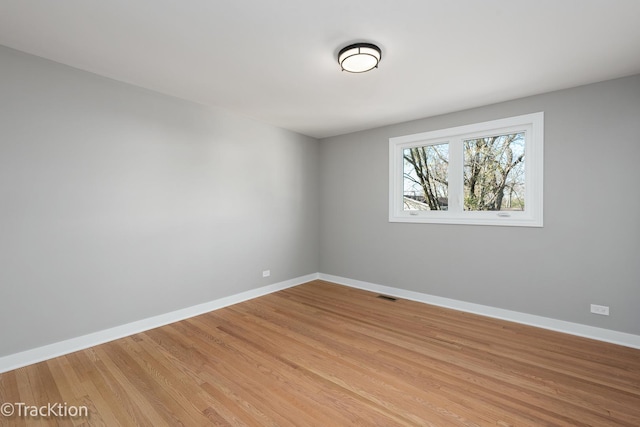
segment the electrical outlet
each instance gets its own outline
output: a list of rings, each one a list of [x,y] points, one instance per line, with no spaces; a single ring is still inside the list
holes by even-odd
[[[262,276],[263,278],[271,276],[270,275],[270,270],[265,270],[262,272]]]
[[[603,306],[599,305],[591,304],[590,309],[591,313],[608,316],[609,314],[609,307],[607,306]]]

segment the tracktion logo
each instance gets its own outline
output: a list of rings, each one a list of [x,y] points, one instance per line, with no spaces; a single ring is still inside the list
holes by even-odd
[[[62,403],[49,403],[45,405],[29,405],[23,402],[17,402],[15,403],[3,403],[0,407],[0,414],[5,417],[34,418],[88,418],[89,413],[87,406],[82,406],[68,405],[66,402]]]

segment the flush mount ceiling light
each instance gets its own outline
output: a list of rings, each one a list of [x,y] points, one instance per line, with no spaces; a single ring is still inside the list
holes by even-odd
[[[367,43],[355,43],[341,49],[338,55],[338,61],[343,71],[354,73],[361,73],[369,71],[377,67],[379,62],[381,59],[381,51],[379,47],[373,44]]]

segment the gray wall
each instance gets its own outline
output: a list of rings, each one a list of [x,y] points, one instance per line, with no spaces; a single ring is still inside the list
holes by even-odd
[[[319,149],[317,140],[138,88],[0,47],[0,326],[0,356],[10,354],[171,311],[318,271]],[[271,268],[272,276],[263,280],[261,272]]]
[[[321,140],[321,272],[378,284],[640,335],[640,76],[625,78],[411,122]],[[545,112],[544,228],[388,223],[388,138],[539,111]],[[610,305],[611,315],[606,317],[589,314],[590,303]]]
[[[636,76],[318,141],[224,112],[144,90],[0,47],[0,344],[0,357],[319,271],[326,273],[420,292],[627,332],[640,335],[640,164],[640,76]],[[388,223],[388,138],[538,111],[545,111],[545,228],[530,228]],[[587,313],[590,302],[611,306],[610,318]],[[270,279],[260,277],[263,269],[272,269]]]

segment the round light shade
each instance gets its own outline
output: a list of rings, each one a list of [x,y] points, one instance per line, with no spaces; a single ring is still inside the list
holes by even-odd
[[[365,72],[377,67],[378,64],[381,59],[381,50],[375,45],[367,43],[358,43],[347,46],[341,50],[338,55],[338,59],[343,71],[354,73],[360,73]]]

